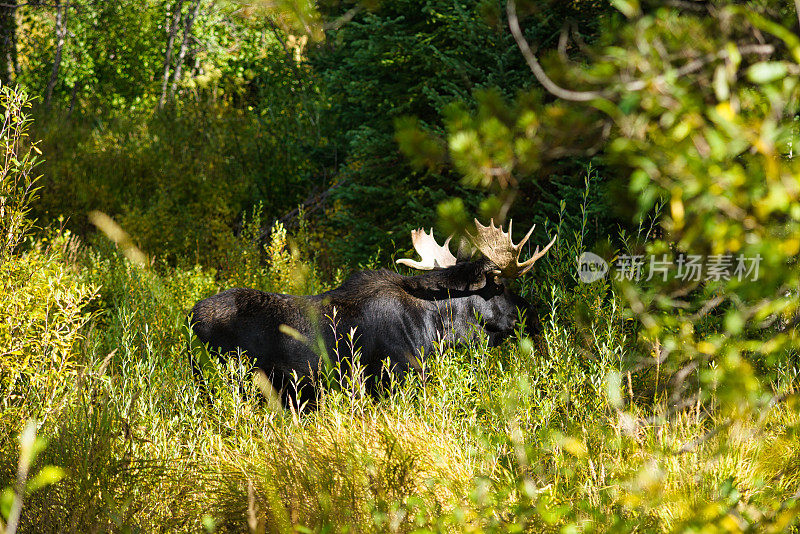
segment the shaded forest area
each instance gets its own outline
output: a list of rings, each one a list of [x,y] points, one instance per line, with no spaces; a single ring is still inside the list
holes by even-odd
[[[95,0],[5,0],[0,3],[0,380],[0,534],[23,532],[637,532],[797,532],[800,524],[800,364],[797,326],[800,312],[800,161],[797,157],[800,103],[800,3],[780,0],[363,1]],[[486,329],[449,344],[446,331],[418,361],[420,369],[375,394],[355,355],[359,332],[337,332],[335,317],[327,317],[337,342],[350,343],[350,355],[321,354],[312,403],[281,407],[245,352],[206,361],[201,387],[189,361],[206,355],[187,315],[195,303],[232,286],[305,296],[333,289],[359,268],[411,272],[392,260],[413,257],[409,229],[434,226],[437,238],[469,234],[475,219],[514,225],[515,242],[536,222],[531,244],[556,243],[511,289],[533,304],[510,338],[493,347]]]
[[[33,137],[44,139],[43,191],[34,213],[44,223],[66,215],[68,226],[85,236],[90,228],[85,214],[96,208],[118,219],[146,253],[173,263],[185,260],[220,267],[233,233],[241,228],[245,214],[259,208],[266,234],[275,219],[294,225],[293,211],[300,203],[319,234],[313,245],[327,266],[356,265],[393,254],[392,242],[401,240],[416,223],[435,220],[437,204],[458,197],[473,211],[482,199],[480,190],[459,184],[459,176],[446,159],[434,169],[416,170],[398,150],[394,122],[415,116],[426,130],[442,134],[448,107],[457,102],[474,109],[481,91],[491,89],[494,97],[509,101],[534,83],[496,5],[443,2],[390,2],[370,10],[344,4],[321,10],[320,15],[335,22],[316,41],[286,26],[289,15],[253,5],[207,1],[100,2],[75,0],[2,8],[17,13],[18,25],[7,25],[5,42],[17,47],[3,53],[5,82],[18,83],[37,97]],[[523,181],[513,213],[533,222],[557,218],[560,200],[575,204],[583,191],[585,157],[554,158],[549,168]],[[591,40],[609,6],[602,2],[558,3],[538,7],[526,22],[528,39],[554,49],[566,21],[578,38]],[[606,209],[593,214],[600,231],[608,231]],[[567,53],[580,54],[571,44]]]

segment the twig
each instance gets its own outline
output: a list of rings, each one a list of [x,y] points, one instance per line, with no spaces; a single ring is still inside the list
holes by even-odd
[[[728,298],[723,296],[718,295],[713,298],[704,304],[692,317],[692,322],[697,321],[703,317],[720,304]]]
[[[349,10],[344,14],[336,19],[330,22],[323,25],[323,30],[338,30],[340,27],[349,22],[353,19],[355,15],[359,13],[364,7],[360,4],[359,4]]]
[[[339,182],[321,193],[309,197],[300,205],[282,216],[275,219],[267,226],[262,227],[260,238],[264,240],[268,239],[275,224],[279,222],[285,225],[294,219],[299,215],[301,210],[305,212],[313,212],[320,208],[334,191],[343,185],[346,182]]]
[[[716,53],[711,53],[691,61],[679,68],[674,73],[675,76],[680,77],[698,71],[704,66],[713,61],[719,59],[725,59],[730,55],[726,49]],[[774,46],[767,44],[752,44],[738,47],[739,53],[743,55],[748,54],[761,54],[768,55],[774,52]],[[629,91],[637,91],[642,89],[649,83],[660,83],[666,80],[667,73],[658,76],[651,81],[637,80],[629,83],[625,85],[625,89]],[[794,0],[799,3],[800,0]]]

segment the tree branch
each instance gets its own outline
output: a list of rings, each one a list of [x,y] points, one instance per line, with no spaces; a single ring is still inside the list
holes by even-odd
[[[360,3],[336,19],[330,22],[323,25],[323,30],[336,30],[353,19],[355,15],[362,11],[363,7]]]
[[[289,212],[280,217],[276,218],[267,226],[262,226],[260,235],[260,239],[264,241],[268,239],[275,224],[279,222],[285,225],[289,224],[300,215],[301,210],[306,214],[316,211],[324,207],[325,203],[332,193],[346,183],[344,182],[338,182],[324,191],[313,195],[309,197],[297,207]]]
[[[562,88],[550,79],[542,68],[527,42],[520,28],[514,0],[508,0],[507,5],[507,16],[509,27],[518,46],[529,67],[540,84],[550,93],[559,98],[566,100],[580,102],[585,102],[600,98],[604,95],[595,91],[575,91]]]
[[[508,0],[506,5],[509,28],[527,64],[540,84],[551,94],[564,100],[579,102],[585,102],[608,96],[598,91],[575,91],[563,88],[554,82],[544,71],[530,47],[521,30],[516,10],[515,0]],[[690,61],[673,72],[679,77],[696,72],[708,64],[718,59],[726,59],[729,54],[727,50],[722,50]],[[750,54],[757,54],[768,55],[774,53],[775,49],[773,45],[765,44],[751,44],[738,46],[739,53],[743,55]],[[644,89],[648,83],[659,83],[666,80],[667,74],[662,74],[651,80],[637,80],[623,85],[624,89],[628,91],[638,91]],[[799,22],[800,20],[800,0],[795,0]]]

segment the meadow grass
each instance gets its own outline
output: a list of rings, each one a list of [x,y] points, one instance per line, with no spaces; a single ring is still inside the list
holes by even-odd
[[[201,268],[143,267],[131,263],[110,246],[79,246],[69,234],[56,232],[29,251],[4,262],[3,325],[23,316],[29,321],[5,331],[4,339],[28,339],[26,368],[16,370],[17,383],[3,385],[2,431],[0,435],[0,488],[14,488],[20,461],[19,438],[27,421],[34,421],[42,448],[30,463],[29,480],[51,465],[64,470],[41,487],[23,492],[19,532],[417,532],[736,531],[796,528],[796,493],[800,480],[797,401],[790,383],[777,392],[781,398],[748,413],[724,414],[699,401],[683,405],[671,398],[667,386],[651,392],[649,375],[625,370],[631,335],[619,301],[609,286],[548,287],[542,339],[531,341],[519,335],[495,350],[484,340],[457,347],[441,346],[426,356],[424,372],[390,388],[379,399],[366,395],[362,376],[334,370],[332,384],[320,390],[316,410],[286,410],[260,395],[245,358],[229,358],[210,378],[210,400],[205,400],[189,366],[186,313],[194,302],[237,280],[252,280],[269,289],[286,285],[301,259],[286,252],[284,231],[271,246],[274,261],[241,263],[248,272],[214,273]],[[590,322],[578,322],[574,302],[590,303]],[[32,277],[24,266],[45,265]],[[35,343],[45,331],[55,342]],[[553,262],[572,253],[556,251]],[[15,492],[6,491],[7,509]]]

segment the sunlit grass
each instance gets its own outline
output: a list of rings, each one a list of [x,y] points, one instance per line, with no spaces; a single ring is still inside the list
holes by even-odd
[[[201,269],[156,269],[134,265],[112,250],[84,247],[79,254],[52,246],[47,261],[65,262],[74,278],[54,279],[68,302],[90,286],[100,290],[89,305],[91,320],[64,331],[65,339],[79,339],[68,355],[70,374],[40,363],[33,371],[43,376],[35,384],[57,384],[58,402],[40,403],[41,392],[29,387],[25,395],[6,398],[0,440],[0,487],[12,487],[19,459],[17,437],[27,419],[37,421],[39,435],[49,442],[31,467],[32,474],[46,464],[64,468],[64,479],[25,495],[19,530],[28,532],[141,531],[360,532],[655,531],[715,528],[734,532],[755,525],[780,531],[790,525],[800,474],[800,446],[794,438],[798,423],[797,400],[786,388],[782,398],[750,412],[723,416],[697,401],[678,408],[664,391],[638,396],[621,367],[629,342],[616,299],[599,299],[594,325],[578,334],[568,302],[581,297],[552,286],[541,340],[534,344],[520,336],[493,350],[483,340],[461,347],[440,346],[426,357],[424,372],[374,398],[366,394],[362,378],[334,368],[332,384],[321,388],[316,410],[289,411],[264,398],[244,358],[228,358],[210,378],[208,399],[192,376],[185,333],[186,313],[191,304],[229,283]],[[283,256],[282,262],[244,264],[252,272],[229,275],[280,284],[293,257]],[[45,284],[37,278],[25,278],[25,284]]]

